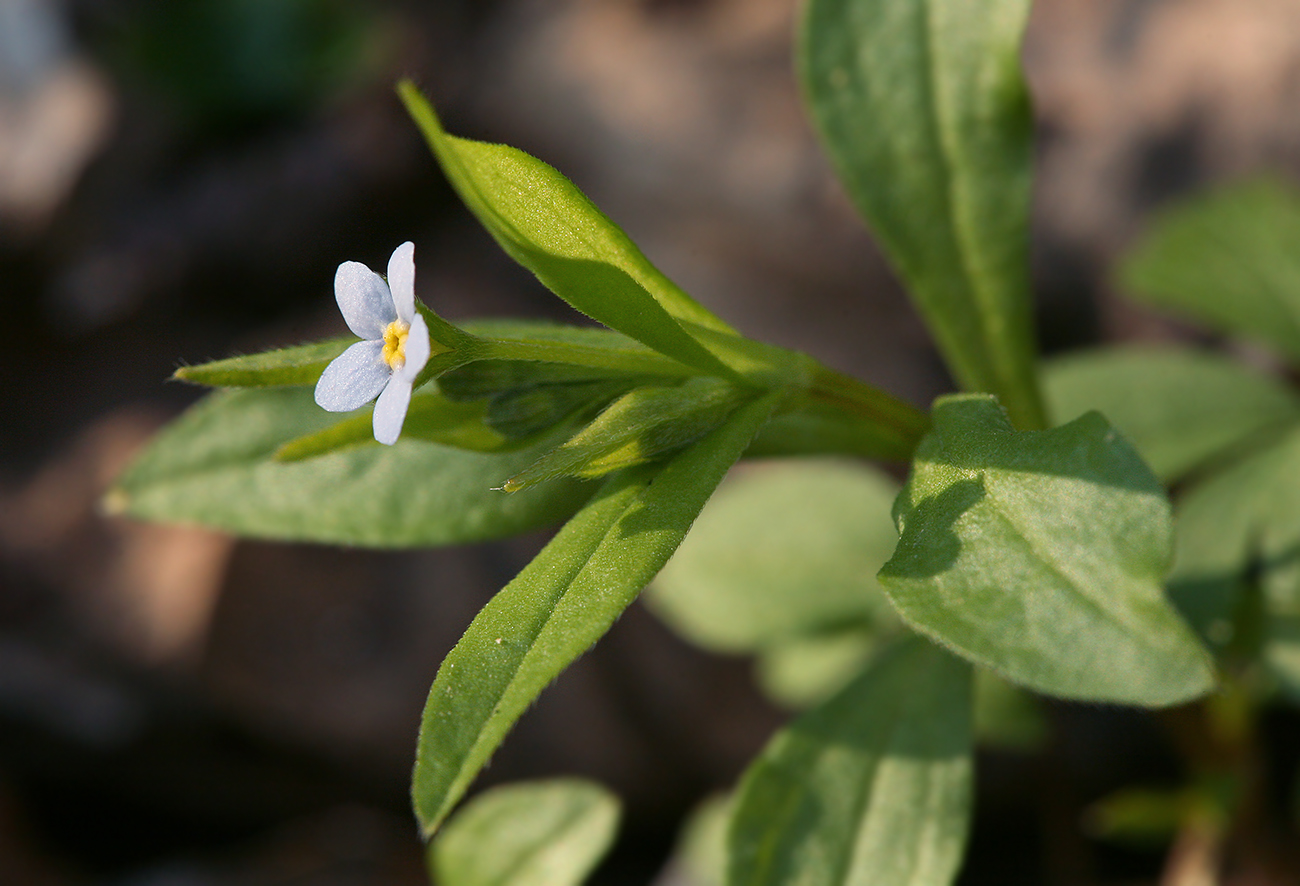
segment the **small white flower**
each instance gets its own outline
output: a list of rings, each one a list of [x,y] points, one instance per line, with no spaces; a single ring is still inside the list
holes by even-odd
[[[332,413],[355,410],[378,396],[373,415],[374,437],[379,442],[390,446],[398,440],[411,397],[414,381],[430,357],[431,347],[426,321],[414,310],[414,244],[408,241],[395,249],[388,263],[388,282],[361,263],[348,261],[340,265],[335,276],[335,298],[349,328],[362,339],[329,364],[315,388],[315,402]]]

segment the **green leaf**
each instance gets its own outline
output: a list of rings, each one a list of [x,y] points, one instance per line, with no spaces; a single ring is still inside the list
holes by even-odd
[[[1127,441],[1094,412],[1050,431],[1015,432],[993,399],[979,394],[939,398],[934,408],[934,430],[919,447],[910,479],[894,508],[901,535],[897,551],[879,574],[887,593],[908,624],[1005,678],[1044,693],[1066,698],[1159,706],[1181,703],[1210,691],[1215,679],[1208,655],[1162,594],[1162,585],[1172,554],[1171,512],[1162,488]]]
[[[898,538],[888,512],[897,490],[896,484],[872,468],[851,462],[808,460],[747,466],[724,481],[674,556],[657,577],[646,600],[674,629],[705,648],[730,652],[753,651],[796,636],[848,626],[894,620],[874,575],[889,557]]]
[[[496,787],[480,794],[457,813],[429,847],[429,869],[437,886],[579,886],[609,849],[616,834],[620,807],[617,798],[596,783],[571,778]]]
[[[487,404],[483,402],[464,403],[451,401],[435,392],[424,391],[413,395],[402,430],[403,437],[431,442],[476,452],[499,452],[522,447],[486,425]],[[305,460],[355,445],[376,445],[373,435],[372,407],[324,429],[288,441],[275,452],[275,459],[287,462]]]
[[[461,543],[509,536],[560,521],[579,508],[592,490],[571,482],[510,496],[491,489],[561,441],[556,435],[533,447],[502,455],[484,455],[403,438],[395,447],[360,446],[301,462],[281,463],[272,458],[284,443],[336,424],[337,418],[316,406],[310,388],[265,388],[212,393],[162,432],[117,482],[105,501],[110,510],[146,519],[202,525],[252,537],[384,547],[402,547]]]
[[[197,365],[179,367],[173,375],[178,380],[215,387],[245,387],[297,385],[314,385],[328,364],[359,339],[353,336],[334,339],[243,356],[238,356]]]
[[[740,783],[729,838],[728,886],[894,886],[947,886],[957,874],[965,845],[972,794],[971,733],[971,680],[969,667],[925,641],[913,638],[893,649],[832,700],[800,717],[774,737]]]
[[[412,789],[415,811],[426,836],[435,831],[517,719],[556,676],[607,631],[611,624],[669,558],[725,472],[739,457],[772,410],[779,395],[769,394],[738,409],[723,425],[664,464],[649,465],[613,474],[589,504],[566,524],[540,554],[482,609],[440,668],[425,706]]]
[[[1153,304],[1173,310],[1225,332],[1249,336],[1271,344],[1293,360],[1300,359],[1300,195],[1293,185],[1274,178],[1240,184],[1196,198],[1157,217],[1148,233],[1120,267],[1120,282],[1137,296]]]
[[[1043,383],[1051,414],[1058,423],[1095,409],[1107,417],[1131,442],[1161,480],[1172,481],[1211,458],[1273,427],[1300,419],[1300,404],[1293,393],[1275,379],[1220,356],[1181,348],[1130,346],[1085,352],[1051,361],[1045,367]]]
[[[734,373],[679,323],[685,320],[722,333],[732,333],[727,325],[692,299],[650,263],[632,241],[571,182],[551,166],[517,149],[458,138],[445,132],[431,106],[410,81],[400,83],[398,92],[460,198],[512,258],[534,273],[543,284],[577,310],[685,364],[712,374],[734,377]]]
[[[660,877],[656,882],[674,883],[682,881],[690,886],[724,886],[726,871],[726,835],[731,813],[731,797],[723,795],[713,795],[701,802],[690,814],[681,829],[669,866],[670,872]]]
[[[1036,697],[1014,685],[1003,680],[986,669],[978,669],[976,673],[973,712],[973,724],[977,742],[981,745],[1008,751],[1033,752],[1040,750],[1048,738],[1049,726]]]
[[[1177,514],[1177,554],[1169,591],[1192,623],[1216,646],[1241,645],[1239,613],[1248,602],[1247,591],[1261,593],[1264,612],[1263,637],[1259,638],[1265,663],[1293,695],[1300,696],[1300,568],[1300,428],[1190,489],[1179,503]]]
[[[821,703],[839,691],[858,675],[890,634],[888,630],[858,629],[825,634],[800,635],[771,644],[760,650],[755,660],[755,675],[759,688],[770,700],[783,707],[795,710],[805,709]]]
[[[1031,178],[1032,124],[1028,95],[1019,66],[1019,52],[1030,0],[811,0],[806,5],[799,42],[799,70],[811,113],[841,181],[909,288],[958,382],[966,389],[996,393],[1019,427],[1040,428],[1045,422],[1036,384],[1028,264],[1028,218]]]
[[[620,469],[655,460],[692,442],[720,425],[741,401],[741,393],[731,384],[714,378],[698,377],[674,387],[651,386],[636,388],[612,403],[588,425],[563,444],[505,482],[503,489],[511,493],[557,477],[596,478]]]

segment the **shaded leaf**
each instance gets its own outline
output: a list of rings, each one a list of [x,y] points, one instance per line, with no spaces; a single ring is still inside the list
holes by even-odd
[[[535,447],[502,455],[478,454],[404,438],[395,447],[361,446],[296,463],[279,463],[272,458],[285,442],[334,426],[338,418],[315,405],[310,388],[265,388],[212,393],[162,432],[117,482],[106,501],[113,511],[147,519],[196,524],[254,537],[385,547],[401,547],[458,543],[510,536],[559,521],[578,510],[592,489],[569,483],[509,496],[491,490],[561,440],[561,436],[542,441]]]
[[[895,886],[947,886],[957,874],[965,845],[972,794],[971,733],[971,678],[968,666],[924,640],[912,638],[886,654],[832,700],[795,720],[771,740],[738,788],[729,838],[728,886]]]
[[[897,551],[879,575],[888,595],[908,623],[974,661],[1023,686],[1060,697],[1155,706],[1177,704],[1208,692],[1216,681],[1208,655],[1162,593],[1172,553],[1171,510],[1162,488],[1128,443],[1095,412],[1050,431],[1016,432],[991,397],[965,395],[940,398],[934,408],[934,430],[919,447],[911,476],[894,509],[901,535]]]
[[[1032,125],[1028,95],[1018,61],[1029,4],[1028,0],[989,0],[980,3],[945,0],[811,0],[806,4],[799,42],[799,70],[811,113],[841,181],[910,290],[958,382],[966,389],[997,393],[1018,426],[1041,427],[1045,422],[1036,386],[1028,270],[1028,215],[1031,179]]]

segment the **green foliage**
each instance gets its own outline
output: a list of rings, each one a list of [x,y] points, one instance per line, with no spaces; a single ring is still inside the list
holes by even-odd
[[[729,334],[731,328],[701,306],[654,267],[629,238],[572,183],[551,166],[516,149],[458,138],[445,132],[431,106],[408,80],[399,85],[400,95],[457,193],[503,248],[514,259],[534,273],[543,284],[577,310],[685,364],[711,374],[730,376],[732,371],[682,327],[684,321]]]
[[[252,355],[238,356],[191,366],[181,366],[174,374],[175,379],[213,387],[246,387],[315,384],[327,365],[357,339],[353,337],[341,337],[320,342],[267,351]]]
[[[934,429],[918,450],[911,477],[894,509],[901,536],[896,552],[880,573],[880,580],[904,619],[917,629],[1014,682],[1059,697],[1154,706],[1178,704],[1210,691],[1215,679],[1207,653],[1165,599],[1161,588],[1173,550],[1170,511],[1163,490],[1131,446],[1094,412],[1051,431],[1016,432],[992,399],[979,394],[939,398],[934,409]]]
[[[1052,416],[1059,421],[1071,420],[1090,410],[1098,410],[1127,437],[1161,480],[1173,481],[1215,456],[1247,443],[1260,434],[1300,418],[1300,403],[1294,393],[1272,378],[1218,355],[1185,349],[1126,346],[1094,350],[1050,361],[1044,368],[1044,388]]]
[[[728,886],[789,886],[885,886],[890,883],[935,886],[951,883],[960,865],[967,832],[972,792],[970,667],[923,640],[911,638],[880,658],[870,669],[829,702],[803,715],[776,735],[745,776],[737,792],[729,839]]]
[[[616,472],[588,505],[564,526],[540,554],[480,612],[440,668],[425,707],[413,783],[413,803],[426,836],[434,832],[523,711],[558,674],[608,630],[610,625],[669,558],[727,469],[738,459],[775,406],[776,395],[767,395],[738,409],[722,426],[665,463]]]
[[[560,441],[552,437],[533,447],[503,455],[485,455],[407,439],[391,449],[368,444],[297,463],[278,463],[273,457],[285,443],[329,427],[336,419],[315,405],[310,388],[267,388],[217,392],[207,397],[159,435],[116,484],[106,500],[112,510],[142,518],[203,525],[252,537],[389,547],[459,543],[509,536],[562,520],[580,507],[593,490],[574,484],[554,484],[545,489],[506,495],[491,490]]]
[[[1151,303],[1189,316],[1218,330],[1259,339],[1296,361],[1300,356],[1300,193],[1281,180],[1267,179],[1233,186],[1172,208],[1156,220],[1144,241],[1129,254],[1120,271],[1120,282],[1138,296]]]
[[[561,446],[547,453],[526,469],[507,480],[503,488],[509,493],[557,477],[596,478],[617,470],[657,459],[686,445],[719,426],[741,401],[742,393],[729,382],[700,377],[673,387],[641,386],[616,400],[589,424]]]
[[[990,0],[978,3],[943,0],[811,0],[806,5],[799,42],[799,68],[810,112],[842,182],[914,296],[955,377],[967,389],[993,392],[1002,400],[1018,427],[1035,428],[1045,425],[1036,385],[1027,260],[1032,126],[1028,96],[1017,59],[1029,6],[1028,0]]]
[[[496,787],[477,796],[453,817],[429,847],[429,870],[437,886],[579,886],[613,843],[619,816],[619,800],[597,784],[577,779],[556,779],[548,781]]]
[[[1197,628],[1216,646],[1249,644],[1245,651],[1258,651],[1289,692],[1300,698],[1300,630],[1300,485],[1300,428],[1293,431],[1188,491],[1178,505],[1177,554],[1169,592]],[[1257,593],[1266,616],[1260,637],[1242,636],[1244,608]]]
[[[656,578],[648,599],[654,609],[682,634],[706,648],[729,652],[756,651],[793,637],[894,620],[874,576],[892,552],[898,536],[889,518],[889,507],[897,491],[895,483],[871,468],[848,462],[823,460],[755,465],[733,475],[718,490],[675,555]]]

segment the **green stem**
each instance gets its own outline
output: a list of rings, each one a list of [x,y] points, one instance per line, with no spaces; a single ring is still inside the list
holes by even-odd
[[[685,378],[700,375],[699,371],[650,350],[596,347],[563,342],[514,340],[508,339],[481,339],[475,343],[477,359],[515,360],[560,363],[615,371],[631,374],[643,374]]]
[[[914,449],[931,425],[927,414],[908,403],[837,371],[817,365],[808,394],[809,398],[871,421],[889,426]]]

